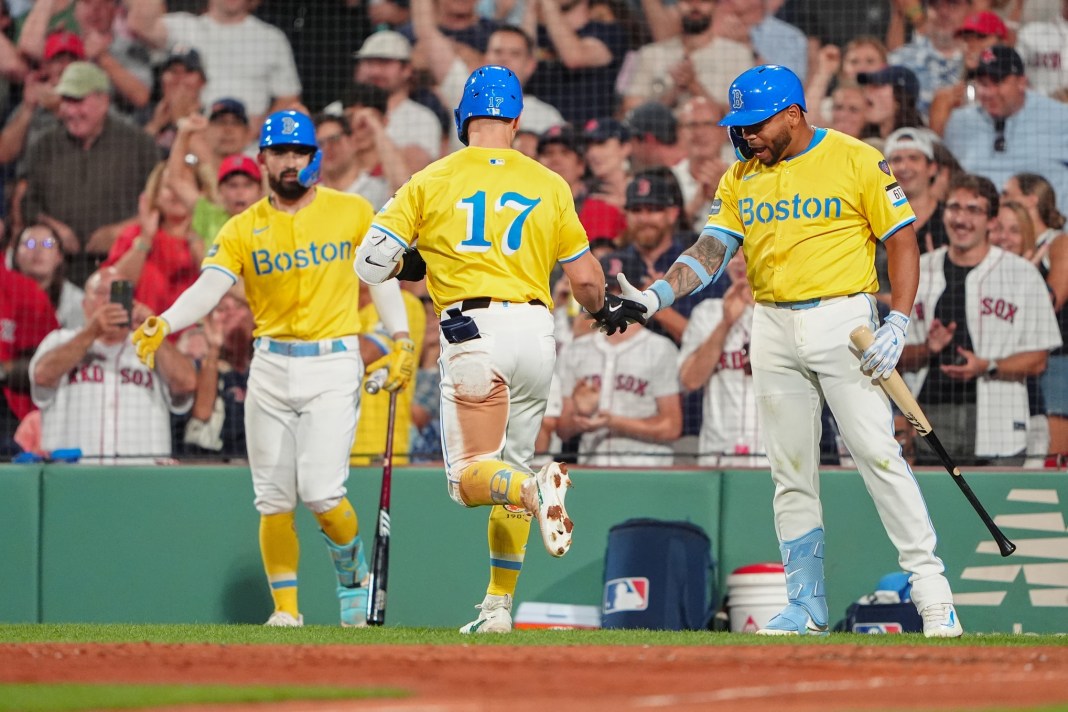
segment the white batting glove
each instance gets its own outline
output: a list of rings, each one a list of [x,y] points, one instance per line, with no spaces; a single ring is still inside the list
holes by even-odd
[[[866,371],[870,370],[873,378],[889,378],[901,356],[905,342],[905,338],[910,321],[909,317],[898,311],[891,311],[885,319],[883,325],[874,333],[874,341],[862,355],[862,369]]]
[[[616,276],[621,289],[621,297],[637,302],[645,307],[645,313],[644,318],[646,321],[656,312],[661,308],[660,298],[651,290],[639,290],[630,284],[625,275],[621,272]]]

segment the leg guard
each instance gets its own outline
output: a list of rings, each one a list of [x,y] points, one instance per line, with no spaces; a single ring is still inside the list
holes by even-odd
[[[769,635],[822,634],[827,632],[829,614],[825,596],[824,557],[824,532],[820,527],[796,539],[780,543],[780,548],[786,573],[789,605],[769,622],[760,632]]]
[[[366,616],[368,600],[368,592],[367,588],[369,569],[366,561],[361,538],[357,535],[348,545],[337,545],[324,533],[323,535],[331,554],[338,580],[337,590],[340,606],[340,618],[342,627],[356,627],[366,625]]]

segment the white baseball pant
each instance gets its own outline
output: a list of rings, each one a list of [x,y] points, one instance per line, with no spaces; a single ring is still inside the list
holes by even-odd
[[[819,494],[820,419],[824,397],[833,413],[891,541],[899,552],[899,566],[912,574],[912,597],[920,611],[930,603],[944,603],[952,600],[942,561],[934,554],[936,534],[916,480],[894,436],[892,406],[884,391],[860,370],[859,356],[849,340],[850,331],[860,325],[875,329],[878,321],[873,298],[867,295],[826,299],[812,308],[794,309],[762,303],[755,307],[751,343],[751,360],[758,408],[775,485],[773,505],[779,541],[792,540],[824,525]]]
[[[497,459],[529,472],[535,444],[545,410],[556,357],[553,316],[544,306],[521,303],[493,302],[487,307],[467,310],[464,315],[475,319],[481,337],[458,344],[448,343],[442,336],[440,358],[442,439],[450,497],[463,505],[459,490],[459,478],[465,467],[480,460]],[[442,315],[447,318],[447,309],[460,307],[453,305],[443,310]]]
[[[327,511],[338,504],[347,491],[344,485],[349,473],[349,458],[358,417],[360,385],[364,369],[359,353],[357,337],[345,337],[347,351],[307,357],[285,356],[258,347],[252,362],[245,405],[246,438],[257,511],[265,515],[294,511],[299,499],[315,512]]]

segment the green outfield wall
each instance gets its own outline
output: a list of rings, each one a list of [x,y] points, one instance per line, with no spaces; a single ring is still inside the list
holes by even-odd
[[[263,622],[271,610],[257,547],[258,517],[253,508],[249,471],[240,467],[103,468],[90,466],[0,467],[0,620],[8,622]],[[1004,560],[965,499],[943,470],[917,474],[940,535],[939,545],[966,627],[971,631],[1068,632],[1068,475],[1053,472],[969,473],[972,488],[1020,550]],[[739,565],[778,559],[770,502],[773,485],[764,471],[599,471],[576,469],[568,506],[577,526],[574,546],[563,560],[546,554],[536,532],[532,535],[517,600],[600,605],[605,550],[609,527],[633,517],[691,521],[705,529],[712,539],[721,593],[726,576]],[[399,468],[394,471],[389,625],[458,626],[469,620],[483,594],[488,574],[485,509],[466,510],[450,501],[439,469]],[[826,565],[832,619],[840,618],[849,602],[870,591],[883,574],[897,570],[896,557],[857,472],[825,471],[821,483],[827,534]],[[302,510],[297,519],[301,539],[300,602],[307,624],[335,624],[337,617],[332,568],[311,514]],[[380,469],[354,469],[347,485],[366,537],[371,535],[377,506]]]

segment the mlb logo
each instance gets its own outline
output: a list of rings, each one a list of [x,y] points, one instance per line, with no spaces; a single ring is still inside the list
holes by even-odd
[[[888,622],[886,623],[858,623],[853,626],[853,633],[870,634],[900,634],[904,632],[903,626],[899,623]]]
[[[647,610],[649,598],[649,580],[645,577],[627,577],[609,580],[605,584],[603,611],[605,615],[615,613]]]

